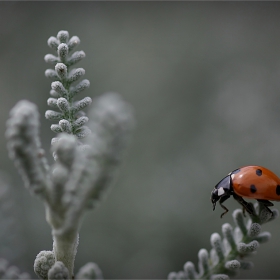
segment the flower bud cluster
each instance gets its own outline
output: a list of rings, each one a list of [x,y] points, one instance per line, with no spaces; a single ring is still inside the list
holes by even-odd
[[[65,280],[69,279],[69,274],[68,270],[65,266],[63,262],[59,261],[57,261],[51,268],[48,272],[48,279],[51,280]]]
[[[52,251],[41,251],[36,257],[34,264],[34,272],[42,279],[48,279],[48,272],[55,262],[55,257]]]
[[[265,223],[274,219],[278,216],[278,211],[276,210],[269,211],[260,201],[253,206],[254,211],[254,215],[250,215],[250,219],[246,222],[241,209],[238,209],[233,212],[233,218],[236,226],[234,229],[229,223],[225,223],[222,227],[223,238],[217,233],[213,233],[211,236],[210,241],[212,248],[209,254],[206,249],[201,249],[198,254],[198,271],[196,271],[194,264],[189,261],[185,263],[183,271],[169,273],[168,278],[169,280],[190,279],[229,279],[230,276],[235,276],[240,269],[251,269],[253,266],[253,262],[244,260],[245,257],[249,257],[256,252],[261,243],[267,242],[271,236],[269,232],[261,232],[261,224]]]
[[[88,119],[83,111],[92,101],[90,97],[86,97],[78,101],[74,101],[74,97],[79,93],[89,87],[90,83],[87,79],[85,79],[75,84],[73,84],[85,74],[85,70],[82,68],[76,68],[69,70],[70,66],[76,63],[85,57],[85,53],[82,51],[78,51],[71,53],[74,48],[80,44],[80,40],[76,35],[69,39],[69,35],[68,31],[59,31],[56,37],[51,36],[48,40],[49,47],[57,51],[57,56],[48,53],[45,57],[46,62],[55,65],[54,69],[47,69],[44,74],[49,78],[55,80],[51,85],[51,89],[50,93],[51,97],[47,100],[47,104],[55,110],[46,110],[45,117],[49,120],[54,121],[58,121],[58,124],[51,125],[51,130],[56,133],[60,133],[64,132],[68,134],[74,134],[79,140],[90,134],[90,129],[85,124],[87,123]]]

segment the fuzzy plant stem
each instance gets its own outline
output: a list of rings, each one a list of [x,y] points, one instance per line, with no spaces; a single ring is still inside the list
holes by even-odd
[[[75,258],[77,251],[78,243],[79,241],[78,232],[76,232],[67,237],[64,235],[53,234],[53,249],[56,261],[61,261],[65,266],[68,269],[69,275],[72,275],[73,273]]]
[[[7,126],[6,136],[8,141],[9,154],[19,171],[28,190],[42,199],[46,210],[46,219],[52,229],[53,251],[41,251],[37,256],[34,263],[34,271],[41,279],[66,279],[74,277],[74,263],[79,241],[79,233],[84,213],[97,205],[112,182],[134,125],[132,108],[119,94],[111,92],[95,98],[88,118],[83,110],[93,101],[89,96],[76,101],[74,97],[89,86],[89,80],[83,80],[73,85],[86,71],[81,68],[75,68],[70,71],[70,67],[86,56],[82,50],[71,54],[74,47],[81,43],[77,35],[69,39],[68,31],[59,31],[56,37],[50,37],[47,44],[57,52],[57,57],[51,54],[45,55],[45,61],[55,65],[55,69],[49,69],[45,72],[46,76],[54,80],[51,85],[51,96],[46,103],[55,110],[47,110],[45,114],[47,119],[59,122],[51,125],[51,130],[59,135],[52,139],[52,151],[55,162],[49,167],[39,140],[39,115],[36,105],[26,100],[18,102],[11,111]],[[84,275],[102,275],[95,263],[91,263],[80,271],[80,278]]]

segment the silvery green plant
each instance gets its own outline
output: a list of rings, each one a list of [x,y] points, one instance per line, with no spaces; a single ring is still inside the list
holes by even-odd
[[[48,54],[44,57],[46,62],[54,65],[54,69],[47,69],[44,75],[54,80],[51,84],[50,97],[47,102],[52,109],[46,111],[45,116],[48,120],[57,122],[51,125],[51,130],[58,134],[52,140],[52,151],[54,158],[54,163],[49,166],[39,138],[39,115],[36,105],[26,100],[19,101],[11,110],[6,132],[9,153],[23,179],[26,188],[44,202],[46,213],[46,219],[52,229],[53,247],[52,251],[41,251],[37,256],[34,263],[34,271],[41,279],[69,279],[74,277],[74,263],[79,241],[79,232],[84,214],[87,210],[95,207],[101,200],[105,192],[112,183],[116,170],[119,165],[133,127],[133,114],[131,106],[117,93],[107,93],[93,99],[86,97],[76,101],[77,96],[91,85],[87,79],[77,82],[86,73],[83,68],[69,68],[85,57],[85,53],[81,51],[72,52],[74,48],[79,45],[80,39],[76,36],[69,38],[68,31],[59,31],[56,37],[49,37],[48,44],[57,54]],[[95,263],[88,263],[79,270],[76,276],[77,279],[103,279],[102,272]],[[83,110],[94,101],[88,118]]]
[[[18,267],[9,264],[7,260],[1,258],[0,261],[0,279],[31,279],[30,275],[27,273],[21,273]]]
[[[232,213],[235,224],[235,229],[228,223],[222,224],[222,231],[223,237],[217,233],[213,233],[210,238],[210,241],[212,248],[209,253],[206,249],[201,249],[198,254],[198,270],[196,270],[195,266],[191,261],[186,262],[182,271],[169,273],[168,280],[197,279],[229,279],[230,276],[235,276],[240,269],[250,269],[254,266],[252,262],[244,259],[250,257],[257,252],[257,250],[261,243],[267,242],[271,238],[271,234],[268,232],[261,232],[261,225],[265,223],[273,220],[279,215],[278,210],[274,209],[270,212],[260,201],[254,205],[252,203],[252,209],[254,210],[254,214],[249,216],[247,223],[242,209],[237,209]]]
[[[85,70],[82,68],[74,68],[70,70],[70,67],[85,57],[85,53],[82,51],[76,51],[70,55],[71,51],[80,43],[80,39],[76,36],[73,36],[69,41],[69,35],[67,31],[59,31],[56,37],[51,36],[48,40],[48,45],[52,48],[57,51],[57,56],[48,53],[45,57],[45,62],[55,65],[54,69],[48,69],[45,71],[45,75],[50,78],[55,80],[51,85],[50,95],[52,96],[47,102],[49,106],[56,110],[46,110],[45,117],[50,120],[60,121],[58,123],[51,126],[51,130],[57,133],[64,132],[68,134],[74,135],[79,139],[85,138],[90,132],[89,128],[84,124],[89,120],[83,111],[92,101],[91,97],[86,97],[78,101],[74,101],[75,96],[90,86],[89,80],[85,79],[74,85],[72,84],[85,75]],[[58,141],[58,138],[53,138],[52,142]]]

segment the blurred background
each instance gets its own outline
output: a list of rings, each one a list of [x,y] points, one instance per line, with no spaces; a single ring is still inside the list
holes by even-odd
[[[42,250],[52,250],[52,241],[50,228],[46,221],[43,204],[25,190],[22,181],[8,156],[5,137],[6,122],[11,108],[21,99],[27,99],[37,104],[41,113],[41,138],[44,149],[49,152],[51,138],[55,135],[50,129],[51,122],[44,119],[51,81],[44,77],[45,70],[52,67],[44,62],[45,53],[54,53],[47,45],[48,37],[57,35],[59,30],[68,30],[71,36],[76,35],[82,40],[77,50],[84,50],[87,57],[77,65],[84,68],[92,86],[81,95],[93,97],[108,91],[117,91],[134,106],[137,123],[132,140],[114,186],[107,198],[98,209],[87,213],[80,234],[80,243],[75,265],[76,271],[89,260],[99,264],[106,279],[165,279],[169,272],[182,270],[184,263],[191,260],[197,266],[197,254],[200,248],[210,249],[210,235],[214,232],[221,233],[221,225],[226,222],[233,224],[231,212],[239,206],[232,198],[225,203],[231,211],[220,220],[222,209],[218,206],[214,213],[210,200],[210,193],[217,182],[235,168],[245,165],[262,165],[280,175],[280,13],[280,2],[65,2],[56,2],[0,2],[0,98],[0,168],[9,185],[5,201],[11,201],[1,214],[0,229],[1,234],[0,255],[34,276],[33,263],[36,255]],[[256,266],[249,272],[242,271],[237,278],[279,278],[279,250],[280,220],[262,226],[263,230],[272,232],[272,240],[261,246],[256,255],[251,258]],[[52,155],[48,153],[48,162],[53,163]],[[280,210],[280,203],[274,206]]]

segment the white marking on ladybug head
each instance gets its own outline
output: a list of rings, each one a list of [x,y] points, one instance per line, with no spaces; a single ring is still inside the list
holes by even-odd
[[[225,192],[223,188],[222,187],[218,189],[218,196],[220,196],[224,194]]]

